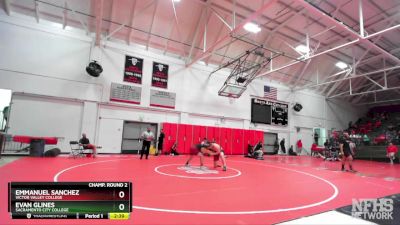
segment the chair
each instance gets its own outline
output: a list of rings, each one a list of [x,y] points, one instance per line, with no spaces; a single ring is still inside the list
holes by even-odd
[[[83,157],[85,156],[84,149],[79,143],[78,141],[71,141],[69,142],[71,149],[70,157],[76,158],[77,157]]]

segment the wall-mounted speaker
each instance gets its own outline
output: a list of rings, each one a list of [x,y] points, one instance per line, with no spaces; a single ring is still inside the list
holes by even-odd
[[[91,61],[93,62],[90,62],[88,66],[86,68],[87,73],[91,76],[95,77],[99,77],[99,76],[103,71],[103,70],[102,66],[95,61]]]
[[[296,112],[300,112],[302,110],[303,106],[301,104],[297,103],[293,106],[293,108]]]

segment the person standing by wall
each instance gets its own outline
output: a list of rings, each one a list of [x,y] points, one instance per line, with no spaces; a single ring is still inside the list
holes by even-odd
[[[314,141],[318,146],[319,135],[315,130],[314,137]]]
[[[151,143],[154,139],[154,135],[149,126],[146,131],[143,132],[141,137],[143,141],[143,143],[141,153],[140,159],[142,159],[144,152],[146,155],[146,159],[148,159],[149,152]]]
[[[158,150],[156,154],[157,155],[161,155],[162,153],[163,146],[163,142],[165,137],[165,132],[164,134],[163,129],[161,129],[160,134],[158,140],[157,150]]]
[[[303,144],[300,138],[297,142],[296,147],[297,145],[297,147],[296,151],[298,155],[300,155],[302,151],[303,147]]]
[[[395,145],[391,142],[389,142],[389,144],[387,148],[387,156],[390,160],[390,163],[393,164],[395,157],[395,156],[398,151],[398,149],[396,145]]]
[[[285,155],[286,153],[285,142],[285,138],[283,138],[280,143],[281,150]]]
[[[279,144],[277,136],[274,143],[274,153],[272,154],[278,154],[279,150]]]

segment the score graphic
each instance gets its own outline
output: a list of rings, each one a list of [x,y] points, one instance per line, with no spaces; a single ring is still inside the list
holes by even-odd
[[[55,183],[47,182],[11,182],[8,187],[9,199],[9,206],[8,211],[10,212],[13,219],[129,219],[130,212],[132,211],[132,184],[129,182],[60,182]]]

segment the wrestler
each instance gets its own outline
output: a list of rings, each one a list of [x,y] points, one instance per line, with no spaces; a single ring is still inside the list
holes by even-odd
[[[214,142],[212,142],[207,148],[207,149],[212,151],[212,155],[211,153],[210,155],[214,156],[214,167],[218,167],[217,163],[220,158],[223,164],[223,171],[226,171],[226,161],[224,153],[222,147],[218,144]]]
[[[210,145],[208,142],[202,142],[202,144],[200,144],[192,145],[190,149],[190,156],[188,160],[186,161],[185,166],[189,166],[190,161],[192,160],[195,155],[199,156],[200,158],[200,167],[203,167],[204,155],[206,154],[210,155],[214,155],[217,154],[213,152],[206,148]]]

